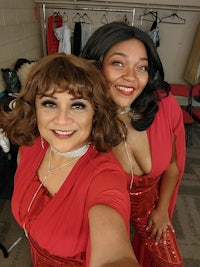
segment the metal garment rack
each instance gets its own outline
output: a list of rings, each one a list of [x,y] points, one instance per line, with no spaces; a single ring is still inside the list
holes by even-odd
[[[41,25],[42,29],[43,47],[44,54],[46,54],[47,49],[46,48],[46,33],[47,29],[46,20],[46,9],[49,8],[75,10],[101,11],[114,12],[126,12],[132,14],[132,18],[131,25],[134,25],[135,11],[136,8],[139,8],[155,10],[168,10],[177,12],[177,11],[200,12],[200,5],[196,6],[181,5],[173,4],[175,5],[163,4],[152,4],[148,2],[146,3],[137,3],[139,2],[134,3],[133,1],[127,0],[123,1],[119,0],[114,1],[110,0],[104,1],[105,0],[93,1],[87,1],[71,0],[67,1],[55,0],[35,0],[35,4],[39,6],[42,11],[42,16]]]
[[[59,0],[35,0],[36,5],[37,4],[44,4],[53,6],[58,8],[59,7],[63,6],[80,7],[93,7],[91,8],[98,7],[120,9],[127,8],[131,9],[136,8],[152,9],[156,9],[176,11],[183,11],[200,12],[200,5],[199,3],[195,5],[196,4],[190,5],[182,4],[181,1],[174,1],[174,4],[171,4],[171,0],[169,5],[166,0],[165,3],[159,3],[154,4],[153,1],[147,0],[145,0],[147,1],[142,3],[138,3],[139,1],[133,2],[135,1],[129,0],[114,0],[116,1],[108,0],[89,1],[79,0],[68,0],[63,1]],[[198,0],[196,0],[197,3]]]
[[[78,10],[91,11],[96,11],[115,12],[122,12],[131,13],[132,17],[131,22],[132,27],[134,25],[135,9],[136,8],[127,9],[111,8],[85,7],[70,6],[64,5],[65,6],[61,5],[42,4],[42,16],[43,18],[41,22],[42,29],[43,47],[44,55],[48,54],[47,53],[46,41],[47,35],[47,26],[46,9],[49,8],[64,9],[71,10],[75,10],[80,11]]]

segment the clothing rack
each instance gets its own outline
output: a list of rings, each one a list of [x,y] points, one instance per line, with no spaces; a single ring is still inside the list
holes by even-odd
[[[42,4],[42,13],[43,19],[41,22],[43,30],[42,32],[43,44],[43,50],[45,55],[46,53],[46,38],[47,34],[46,15],[46,9],[49,8],[53,9],[52,8],[68,10],[74,10],[81,11],[79,10],[88,11],[94,11],[113,12],[120,12],[131,13],[132,17],[131,19],[131,23],[132,27],[134,25],[135,9],[135,8],[124,9],[114,8],[110,8],[92,7],[85,7],[71,6],[67,6],[65,1],[65,5],[51,4]]]
[[[109,8],[85,7],[75,7],[77,6],[72,7],[64,6],[60,6],[56,5],[56,8],[59,9],[75,10],[80,11],[78,10],[91,11],[97,11],[114,12],[124,12],[131,13],[132,15],[131,25],[133,26],[134,22],[135,10],[135,8],[129,9]],[[53,8],[54,6],[46,4],[42,4],[43,15],[44,23],[46,20],[46,8]],[[46,30],[46,25],[45,28]]]
[[[112,8],[116,9],[123,8],[127,8],[131,9],[136,8],[155,9],[177,11],[183,11],[200,12],[200,5],[194,5],[176,4],[179,2],[180,4],[180,1],[174,1],[174,4],[167,4],[161,3],[157,4],[149,3],[151,1],[146,1],[146,3],[142,3],[134,2],[131,0],[124,0],[126,1],[118,0],[113,1],[111,0],[87,1],[83,1],[73,0],[69,1],[51,0],[35,0],[36,5],[37,4],[44,4],[49,5],[52,7],[60,8],[64,6],[70,6],[75,8],[76,7],[88,7],[95,8],[93,7],[102,8],[100,7],[107,8]]]
[[[134,3],[133,1],[129,0],[122,1],[118,0],[114,1],[107,0],[107,1],[102,0],[96,1],[84,1],[72,0],[68,1],[52,0],[35,0],[35,2],[42,11],[42,15],[43,19],[41,21],[42,30],[43,46],[43,50],[46,55],[46,33],[47,29],[46,20],[46,9],[60,9],[75,10],[94,11],[117,12],[124,12],[132,14],[131,25],[134,25],[134,21],[135,13],[136,8],[141,8],[149,10],[168,10],[177,12],[178,11],[189,11],[200,12],[200,6],[177,5],[177,4],[172,5],[162,4],[155,4],[145,3]]]

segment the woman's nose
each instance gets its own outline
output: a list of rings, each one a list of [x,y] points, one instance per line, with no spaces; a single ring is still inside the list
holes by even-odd
[[[54,119],[55,122],[59,124],[65,124],[72,123],[73,121],[73,119],[71,113],[67,108],[67,110],[65,109],[63,110],[58,110],[58,111]]]
[[[127,80],[131,81],[136,79],[136,72],[134,68],[129,67],[125,69],[123,75],[123,77]]]

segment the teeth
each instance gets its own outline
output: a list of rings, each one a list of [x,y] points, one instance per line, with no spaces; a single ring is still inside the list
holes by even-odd
[[[73,131],[63,131],[55,130],[56,133],[62,135],[68,135],[73,133]]]
[[[133,91],[133,88],[129,88],[122,86],[117,86],[117,89],[127,92],[129,92]]]

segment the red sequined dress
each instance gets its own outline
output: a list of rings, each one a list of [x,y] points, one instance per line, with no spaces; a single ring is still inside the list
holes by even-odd
[[[134,175],[134,179],[130,197],[131,201],[131,224],[134,225],[135,231],[133,242],[133,247],[137,257],[142,267],[182,267],[183,264],[177,243],[175,234],[168,227],[167,232],[167,242],[166,246],[161,240],[156,247],[154,239],[148,239],[149,233],[146,229],[148,217],[154,207],[156,207],[159,197],[159,186],[161,174],[166,170],[170,162],[172,151],[172,146],[173,134],[176,138],[177,162],[179,170],[179,181],[172,196],[169,208],[169,215],[171,220],[175,205],[180,181],[183,174],[185,162],[185,137],[184,126],[182,118],[182,111],[174,98],[171,94],[160,102],[159,103],[159,110],[155,118],[153,123],[147,131],[151,150],[152,164],[152,169],[149,174],[142,176],[138,176]],[[131,175],[127,173],[127,178],[130,184],[131,179]]]

